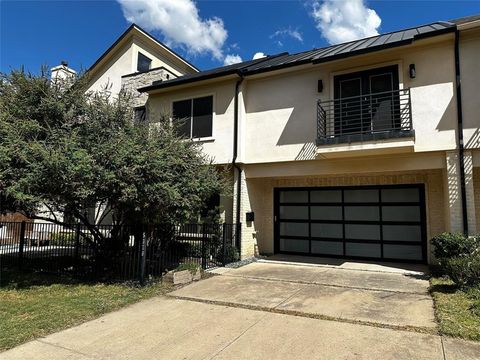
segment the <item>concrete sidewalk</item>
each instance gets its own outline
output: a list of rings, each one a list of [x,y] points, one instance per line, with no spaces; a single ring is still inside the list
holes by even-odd
[[[24,360],[91,359],[299,359],[457,359],[467,360],[480,358],[480,345],[468,342],[442,338],[438,336],[369,326],[321,320],[182,300],[160,297],[142,302],[76,327],[33,341],[1,354],[2,360],[20,359]]]

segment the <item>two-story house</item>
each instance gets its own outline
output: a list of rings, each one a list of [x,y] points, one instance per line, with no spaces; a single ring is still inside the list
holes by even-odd
[[[148,95],[147,107],[150,118],[169,112],[173,120],[186,119],[179,131],[202,143],[204,152],[212,157],[218,165],[231,165],[232,198],[221,197],[222,215],[225,221],[242,223],[241,257],[278,253],[419,262],[432,262],[431,237],[444,231],[476,233],[480,228],[480,104],[477,86],[480,82],[480,15],[451,21],[438,22],[296,54],[284,53],[242,63],[155,82],[138,90]]]

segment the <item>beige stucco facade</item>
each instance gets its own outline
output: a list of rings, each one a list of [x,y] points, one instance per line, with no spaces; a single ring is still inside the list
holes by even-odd
[[[425,188],[426,239],[445,231],[462,232],[463,226],[462,184],[458,136],[457,82],[455,67],[455,33],[450,33],[416,41],[412,44],[314,65],[309,64],[247,76],[241,82],[238,93],[238,155],[236,161],[243,170],[240,175],[236,170],[232,173],[233,197],[221,202],[224,208],[233,207],[223,219],[235,221],[238,183],[240,181],[240,219],[242,223],[242,257],[274,253],[274,189],[286,187],[310,187],[423,184]],[[412,126],[415,136],[408,137],[317,146],[317,101],[334,99],[333,83],[336,76],[390,65],[398,66],[399,89],[410,89]],[[476,233],[480,227],[480,104],[476,87],[480,82],[480,32],[478,27],[460,31],[460,64],[465,153],[465,184],[467,219],[470,234]],[[200,81],[150,92],[148,104],[151,115],[171,114],[172,101],[211,95],[214,103],[213,124],[213,137],[199,140],[204,152],[218,164],[231,164],[233,157],[234,115],[235,89],[240,76],[229,75],[218,79]],[[431,244],[427,239],[427,262],[433,262]],[[246,212],[254,212],[255,221],[246,222]],[[409,73],[410,63],[415,65],[416,75],[413,79]],[[323,89],[320,93],[317,88],[318,80],[322,80]]]

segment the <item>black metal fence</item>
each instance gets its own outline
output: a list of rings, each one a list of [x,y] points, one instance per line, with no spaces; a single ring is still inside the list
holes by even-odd
[[[64,224],[17,222],[0,222],[0,268],[18,267],[38,271],[70,274],[76,277],[99,280],[138,280],[142,282],[151,277],[160,277],[167,271],[186,263],[193,263],[205,269],[224,265],[239,260],[239,251],[241,224],[196,224],[168,225],[164,224],[127,226],[107,225],[99,225],[92,229],[80,224]],[[92,236],[95,231],[97,236]]]
[[[349,97],[323,101],[319,100],[317,104],[317,141],[318,145],[395,137],[412,136],[411,100],[410,89],[403,89],[379,93],[366,94],[359,96]]]

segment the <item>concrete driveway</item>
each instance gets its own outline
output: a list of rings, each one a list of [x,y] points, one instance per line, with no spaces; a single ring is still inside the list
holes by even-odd
[[[337,267],[311,266],[265,262],[258,262],[236,269],[221,270],[223,274],[178,290],[170,294],[178,298],[217,303],[217,304],[238,306],[301,316],[360,323],[373,324],[394,328],[414,328],[420,331],[434,333],[436,328],[434,314],[433,301],[428,292],[429,283],[420,272],[391,270],[387,268],[370,270],[363,266],[361,271],[355,268],[346,269]]]
[[[414,359],[480,359],[480,346],[474,343],[436,336],[431,301],[426,293],[428,284],[417,275],[397,273],[290,265],[255,263],[238,269],[222,269],[224,274],[189,285],[170,294],[142,302],[76,327],[30,342],[0,355],[2,360],[19,359],[53,360],[60,359]]]

